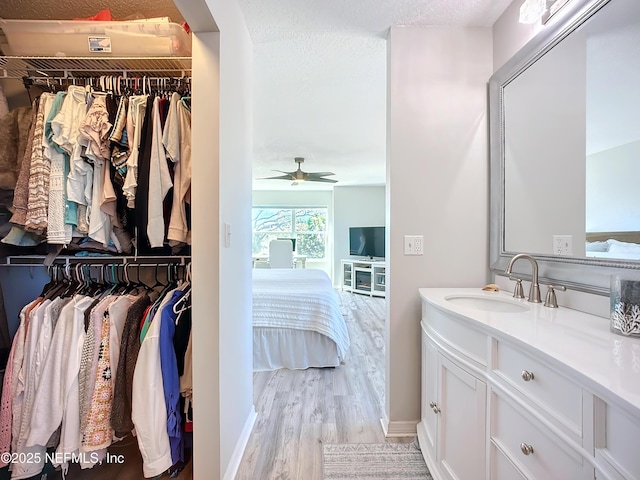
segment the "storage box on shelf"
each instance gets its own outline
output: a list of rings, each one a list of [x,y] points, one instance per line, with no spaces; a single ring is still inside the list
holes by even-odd
[[[7,39],[7,45],[3,45],[3,50],[6,55],[18,56],[22,55],[39,56],[191,56],[191,38],[181,25],[162,19],[143,21],[85,21],[63,20],[54,21],[36,20],[14,20],[0,19],[0,25]]]
[[[341,259],[342,269],[342,290],[354,293],[360,293],[372,296],[377,296],[384,297],[386,294],[386,265],[384,261],[367,260]]]

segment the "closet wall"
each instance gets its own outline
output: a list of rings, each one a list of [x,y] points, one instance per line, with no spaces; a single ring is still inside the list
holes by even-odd
[[[206,407],[197,410],[194,419],[194,476],[198,478],[233,478],[255,418],[252,399],[252,365],[250,303],[250,279],[251,139],[250,130],[251,110],[251,44],[237,0],[181,1],[175,2],[192,28],[192,78],[194,86],[192,92],[192,196],[194,207],[192,213],[192,250],[193,268],[194,402]],[[29,296],[38,290],[46,279],[42,270],[29,267],[0,268],[0,281]],[[221,227],[226,222],[232,229],[231,242],[226,246],[222,240]]]

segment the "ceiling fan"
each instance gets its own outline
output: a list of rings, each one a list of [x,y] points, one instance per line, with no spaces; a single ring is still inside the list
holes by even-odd
[[[298,164],[298,169],[292,172],[287,172],[279,170],[274,170],[285,175],[262,178],[265,179],[278,179],[289,180],[293,182],[292,185],[296,185],[300,182],[318,182],[335,183],[338,181],[336,180],[325,178],[326,176],[335,175],[333,172],[303,172],[300,165],[304,162],[304,157],[297,157],[293,160]]]

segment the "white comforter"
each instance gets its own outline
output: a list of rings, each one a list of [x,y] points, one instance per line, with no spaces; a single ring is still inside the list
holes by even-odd
[[[336,344],[340,360],[344,359],[350,344],[347,328],[338,303],[336,293],[327,274],[323,271],[315,269],[253,269],[253,327],[267,327],[315,331],[332,339]]]

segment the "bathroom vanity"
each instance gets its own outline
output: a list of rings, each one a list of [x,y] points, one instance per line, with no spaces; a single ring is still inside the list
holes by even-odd
[[[610,334],[608,319],[561,307],[557,309],[513,298],[504,292],[486,292],[478,288],[425,288],[419,290],[422,300],[422,370],[421,421],[418,426],[418,437],[423,454],[434,479],[476,480],[481,479],[503,480],[522,479],[561,480],[583,479],[640,480],[640,339]]]

